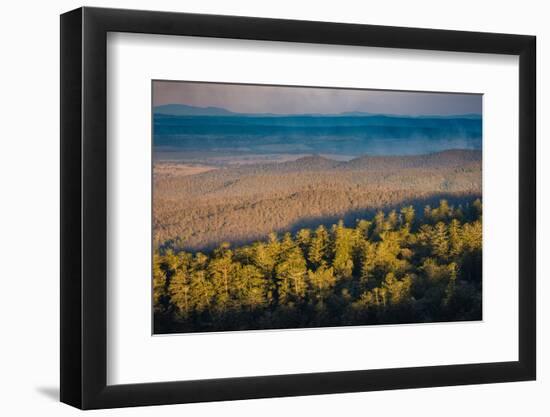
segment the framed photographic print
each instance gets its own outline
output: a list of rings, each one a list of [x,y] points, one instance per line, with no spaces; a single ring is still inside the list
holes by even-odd
[[[535,257],[535,38],[530,36],[145,11],[82,8],[61,15],[61,401],[85,409],[531,380],[536,376]]]

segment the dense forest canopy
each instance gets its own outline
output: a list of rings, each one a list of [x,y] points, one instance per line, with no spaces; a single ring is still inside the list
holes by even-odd
[[[482,268],[482,205],[479,198],[470,203],[454,206],[444,199],[435,207],[425,206],[419,214],[411,204],[394,210],[378,211],[375,215],[358,219],[349,227],[341,220],[329,226],[321,225],[315,228],[302,228],[293,233],[270,233],[267,238],[236,247],[224,242],[210,252],[196,252],[159,248],[154,251],[153,272],[155,333],[224,331],[233,330],[320,327],[330,326],[474,320],[481,320]]]
[[[437,205],[440,199],[445,199],[455,206],[481,197],[481,150],[450,150],[432,154],[401,156],[377,156],[365,155],[345,161],[340,161],[318,155],[312,155],[282,162],[258,162],[254,159],[249,163],[226,164],[222,165],[173,162],[156,163],[154,167],[154,198],[153,202],[154,242],[158,247],[170,247],[177,251],[210,251],[224,241],[239,246],[262,239],[271,232],[282,234],[289,232],[294,233],[303,228],[315,228],[321,224],[329,226],[341,219],[348,224],[358,218],[372,217],[378,210],[389,210],[410,204],[419,212],[426,205]]]

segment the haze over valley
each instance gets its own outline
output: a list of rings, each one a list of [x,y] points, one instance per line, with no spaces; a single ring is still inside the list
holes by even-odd
[[[324,155],[333,159],[350,159],[363,155],[413,155],[437,152],[449,149],[481,149],[482,120],[478,115],[426,116],[380,115],[357,112],[337,114],[309,114],[287,115],[230,113],[220,116],[224,109],[212,108],[203,109],[172,105],[168,108],[178,115],[166,114],[167,108],[162,107],[162,112],[155,108],[154,117],[154,147],[156,160],[177,160],[191,162],[209,162],[232,158],[235,163],[256,157],[262,159],[297,158],[311,154]]]

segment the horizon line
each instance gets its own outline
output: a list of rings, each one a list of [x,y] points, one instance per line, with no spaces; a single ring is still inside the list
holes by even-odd
[[[428,118],[432,117],[447,118],[456,118],[462,116],[473,116],[482,117],[482,112],[472,112],[448,114],[439,114],[435,113],[425,114],[412,114],[394,113],[372,112],[357,110],[346,111],[335,113],[309,112],[299,113],[253,112],[241,112],[230,110],[224,107],[216,106],[196,106],[183,103],[167,103],[158,105],[152,107],[154,114],[162,114],[168,116],[215,116],[219,117],[235,115],[239,115],[292,116],[330,116],[334,115],[338,116],[355,114],[359,115],[378,116],[409,117]],[[213,109],[222,110],[229,114],[224,115],[181,115],[165,113],[158,113],[153,110],[168,106],[179,106],[196,109],[205,110]]]

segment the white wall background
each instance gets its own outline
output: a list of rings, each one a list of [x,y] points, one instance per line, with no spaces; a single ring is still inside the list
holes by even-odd
[[[59,14],[82,5],[79,1],[60,0],[54,3],[33,1],[4,3],[0,26],[1,58],[0,118],[1,122],[0,183],[3,198],[0,207],[0,273],[2,278],[0,309],[2,340],[0,347],[0,408],[3,415],[75,415],[78,411],[57,402],[58,391],[59,231]],[[538,36],[539,227],[539,283],[538,288],[539,376],[536,382],[292,398],[98,411],[95,415],[147,416],[153,415],[246,416],[310,415],[330,416],[346,413],[421,416],[517,415],[544,416],[550,413],[550,363],[548,359],[550,328],[546,322],[550,317],[550,303],[543,303],[550,292],[550,264],[543,259],[550,248],[550,221],[539,213],[550,210],[550,193],[543,188],[550,176],[550,165],[541,166],[550,156],[550,148],[543,139],[549,128],[543,117],[550,91],[544,72],[549,73],[550,34],[544,2],[533,0],[513,1],[477,1],[445,2],[434,0],[372,2],[279,0],[268,2],[249,0],[205,0],[190,2],[160,0],[88,1],[85,5],[317,20],[530,34]]]

